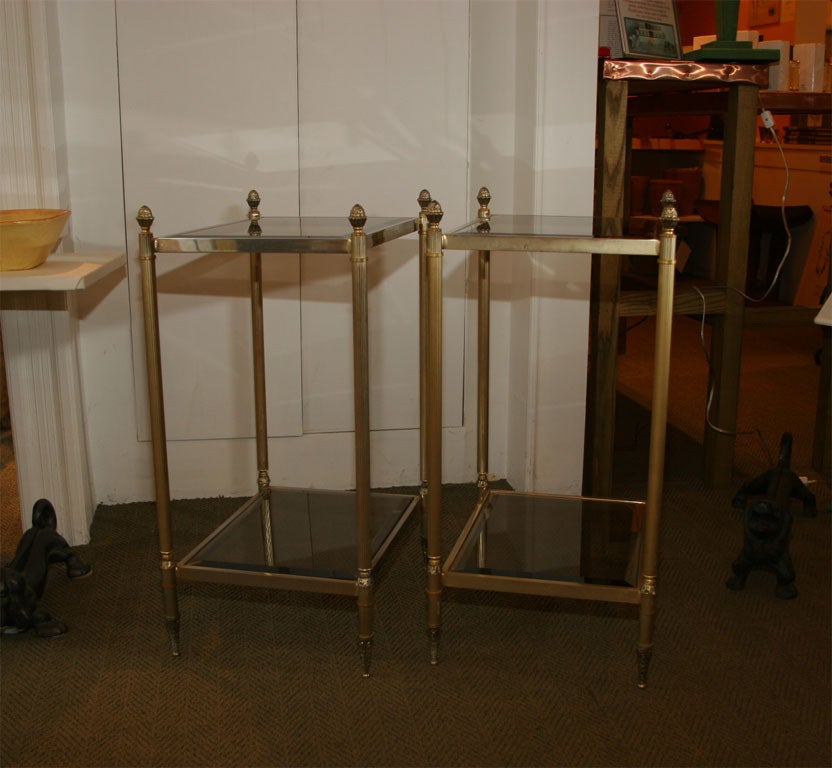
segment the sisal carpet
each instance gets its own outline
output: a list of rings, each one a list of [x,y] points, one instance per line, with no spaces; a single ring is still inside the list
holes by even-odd
[[[206,585],[181,585],[182,656],[170,656],[162,623],[153,505],[142,503],[102,507],[96,513],[91,544],[78,550],[96,569],[89,579],[70,583],[57,568],[50,575],[46,602],[71,628],[66,636],[46,641],[30,634],[3,637],[0,752],[3,766],[627,766],[668,765],[821,766],[830,764],[830,514],[796,518],[792,546],[800,595],[793,601],[776,600],[770,575],[753,573],[744,592],[731,592],[723,586],[740,543],[740,513],[730,508],[730,492],[707,491],[687,470],[671,469],[667,481],[655,653],[647,691],[635,688],[636,613],[634,607],[462,591],[445,591],[441,665],[428,665],[423,571],[418,520],[413,517],[389,552],[378,579],[373,677],[362,680],[356,646],[356,617],[351,599]],[[175,501],[176,540],[182,553],[237,504],[233,499]],[[448,487],[445,497],[446,552],[476,494],[469,485]],[[700,447],[674,430],[668,458],[670,468],[686,468],[686,457]],[[640,447],[635,444],[619,464],[638,458]],[[626,482],[640,484],[634,468]]]
[[[354,602],[348,598],[206,585],[180,585],[181,658],[170,656],[162,620],[154,505],[147,503],[101,506],[96,512],[90,544],[77,550],[95,569],[84,581],[69,582],[58,567],[51,571],[44,602],[71,627],[67,635],[48,641],[29,634],[0,637],[0,765],[24,766],[832,766],[831,674],[832,654],[829,481],[822,478],[813,485],[820,511],[815,519],[796,514],[791,545],[799,597],[791,602],[775,599],[773,575],[754,572],[742,593],[723,586],[742,542],[741,513],[729,506],[735,487],[719,491],[706,488],[701,479],[701,444],[690,435],[702,414],[686,408],[673,416],[668,446],[655,645],[648,689],[635,687],[636,608],[626,606],[454,590],[445,591],[440,666],[429,666],[419,516],[412,517],[388,552],[377,579],[373,677],[361,679]],[[643,496],[648,414],[635,401],[622,397],[618,411],[615,490],[620,496]],[[175,546],[181,556],[238,505],[236,499],[174,501]],[[473,485],[449,486],[444,496],[443,535],[446,554],[474,501]],[[788,412],[800,463],[815,404],[780,394],[769,407]],[[737,481],[767,467],[756,446],[738,459]],[[790,388],[802,392],[816,372],[803,361],[787,376]],[[623,392],[641,371],[622,359]],[[779,422],[758,411],[744,414],[777,432]],[[5,535],[3,556],[16,541]],[[638,354],[638,343],[630,341],[627,354]]]

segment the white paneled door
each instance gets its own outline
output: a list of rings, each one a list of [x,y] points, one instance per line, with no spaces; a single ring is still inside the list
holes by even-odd
[[[295,8],[293,2],[126,2],[117,4],[118,35],[125,197],[129,234],[134,213],[144,203],[157,215],[153,233],[162,235],[246,217],[245,197],[250,187],[260,189],[264,213],[297,215],[297,129]],[[170,440],[246,437],[254,434],[248,257],[211,255],[159,257],[157,263],[167,431]],[[272,435],[299,434],[301,422],[297,256],[266,259],[264,271],[264,316],[268,331],[267,370],[270,381],[268,411]],[[140,438],[149,439],[141,315],[141,291],[135,237],[128,239]]]
[[[340,215],[358,201],[370,215],[416,215],[418,194],[424,186],[444,205],[447,222],[463,223],[466,217],[468,132],[468,2],[405,3],[386,0],[305,0],[298,4],[298,55],[300,170],[300,204],[303,212]],[[371,429],[418,428],[418,276],[415,236],[371,251],[369,268],[370,300]],[[342,332],[349,324],[350,281],[347,263],[335,268],[316,255],[301,258],[302,291],[304,430],[312,432],[352,429],[351,352]],[[464,260],[457,254],[448,254],[445,309],[447,396],[444,405],[445,426],[462,424]]]
[[[427,186],[446,208],[445,224],[462,224],[466,218],[468,145],[468,3],[329,0],[253,0],[116,0],[125,198],[139,439],[149,439],[140,285],[132,218],[141,204],[149,205],[157,218],[152,231],[159,236],[245,217],[248,189],[260,191],[262,215],[347,216],[352,203],[362,202],[369,215],[416,216],[419,189]],[[314,482],[348,485],[352,445],[337,434],[353,429],[349,268],[347,256],[289,255],[263,258],[269,432],[280,460],[279,478],[293,476],[292,461],[303,465],[310,450],[325,457]],[[222,441],[254,435],[247,256],[160,255],[157,264],[168,440],[181,442]],[[377,484],[418,480],[418,293],[417,244],[413,237],[370,252],[371,418]],[[462,424],[463,391],[465,260],[461,255],[448,258],[445,314],[446,362],[445,422],[453,427]],[[298,484],[306,484],[308,466],[297,466]],[[328,465],[342,467],[326,477]]]

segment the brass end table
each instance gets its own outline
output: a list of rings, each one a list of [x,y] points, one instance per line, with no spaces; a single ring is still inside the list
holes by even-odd
[[[432,664],[438,663],[442,587],[452,587],[626,603],[639,605],[638,686],[645,687],[652,650],[656,597],[659,525],[662,499],[675,264],[677,214],[672,193],[664,193],[660,236],[655,239],[577,236],[575,217],[491,215],[489,190],[482,188],[477,195],[480,206],[476,221],[445,235],[441,230],[442,209],[437,201],[420,202],[423,236],[420,240],[424,301],[422,305],[427,345],[421,376],[424,382],[424,456],[426,481],[428,631]],[[563,253],[617,259],[624,255],[658,257],[659,278],[651,429],[646,501],[490,490],[488,478],[488,416],[490,265],[491,251]],[[442,441],[442,263],[444,250],[478,251],[478,378],[477,469],[478,501],[444,565],[441,561]]]
[[[248,220],[157,238],[152,233],[153,214],[143,205],[136,216],[141,229],[139,240],[156,501],[166,624],[173,653],[179,656],[179,613],[176,589],[178,579],[349,595],[357,598],[359,646],[364,677],[369,676],[373,633],[373,569],[420,500],[419,496],[370,492],[369,389],[367,273],[368,250],[417,230],[417,219],[368,217],[361,205],[354,205],[348,219],[333,217],[260,217],[260,196],[253,189],[248,197]],[[156,274],[157,254],[216,253],[250,253],[251,306],[257,465],[256,478],[257,491],[200,544],[177,563],[173,549],[160,346]],[[264,342],[262,256],[297,253],[328,253],[348,256],[352,267],[352,337],[354,373],[355,453],[355,492],[272,487],[269,476]]]

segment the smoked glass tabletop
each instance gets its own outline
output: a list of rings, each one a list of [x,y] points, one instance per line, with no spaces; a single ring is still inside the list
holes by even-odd
[[[357,575],[357,508],[355,492],[273,488],[265,497],[254,496],[181,562],[179,566],[276,574],[284,574],[333,579],[354,580]],[[405,521],[416,504],[418,497],[388,493],[371,493],[371,550],[374,564]]]
[[[443,239],[443,247],[450,250],[477,250],[578,253],[612,253],[638,255],[658,255],[658,243],[659,219],[655,220],[655,234],[642,234],[638,237],[619,235],[613,238],[610,233],[621,231],[621,221],[598,217],[562,216],[504,215],[496,214],[486,221],[472,221],[460,228],[446,233]]]
[[[335,217],[262,217],[256,225],[246,220],[199,229],[155,239],[155,249],[161,253],[193,252],[198,253],[221,252],[259,252],[264,253],[329,252],[348,253],[353,230],[347,216]],[[363,229],[371,247],[398,238],[415,231],[418,222],[413,218],[368,217]]]
[[[487,222],[473,221],[449,233],[453,235],[464,234],[488,234],[493,236],[506,235],[561,236],[590,236],[593,231],[593,217],[579,216],[549,216],[493,214]]]
[[[473,524],[450,558],[445,570],[450,573],[471,574],[627,587],[637,586],[641,536],[645,504],[637,501],[602,500],[578,497],[491,491],[484,504],[475,509]]]

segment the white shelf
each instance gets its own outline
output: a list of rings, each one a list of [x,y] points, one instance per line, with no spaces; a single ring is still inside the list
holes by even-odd
[[[35,500],[45,497],[52,501],[58,514],[58,528],[71,546],[87,544],[94,507],[85,432],[84,410],[78,359],[78,339],[79,327],[78,292],[88,288],[108,275],[124,269],[126,258],[123,252],[54,253],[41,265],[31,270],[0,271],[0,290],[2,294],[0,313],[15,446],[22,526],[25,531],[31,524],[31,510]]]
[[[73,291],[84,290],[116,270],[125,267],[125,254],[121,252],[83,252],[81,253],[53,254],[40,266],[26,270],[12,270],[0,272],[0,292],[20,291]]]

